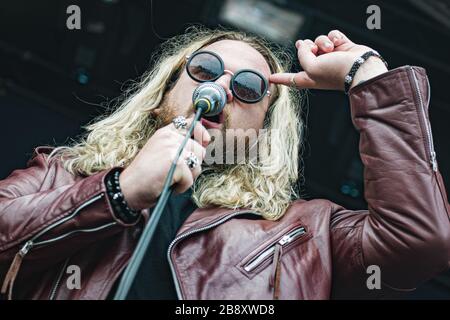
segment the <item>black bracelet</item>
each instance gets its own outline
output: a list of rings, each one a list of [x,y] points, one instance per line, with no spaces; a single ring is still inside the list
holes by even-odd
[[[344,89],[345,94],[348,94],[348,92],[350,88],[356,73],[360,67],[366,60],[372,56],[374,56],[380,58],[385,65],[388,66],[387,62],[386,62],[380,54],[374,51],[368,51],[358,58],[356,60],[353,64],[348,74],[345,76],[344,81],[345,88]]]
[[[114,212],[119,219],[128,224],[136,222],[140,216],[140,211],[129,208],[127,203],[121,190],[119,181],[119,177],[121,170],[117,169],[111,171],[107,176],[105,180],[108,197],[113,208]]]

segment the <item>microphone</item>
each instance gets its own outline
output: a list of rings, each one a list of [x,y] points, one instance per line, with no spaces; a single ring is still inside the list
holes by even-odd
[[[205,82],[200,85],[194,90],[192,98],[194,107],[197,109],[202,109],[202,114],[205,116],[211,116],[218,115],[222,111],[225,106],[227,100],[227,96],[225,91],[223,87],[213,82]]]

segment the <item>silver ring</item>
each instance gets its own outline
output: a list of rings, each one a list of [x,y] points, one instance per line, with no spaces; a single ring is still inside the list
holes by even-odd
[[[192,169],[196,168],[199,164],[199,160],[192,152],[190,153],[189,153],[185,160],[185,162],[188,166],[191,170]]]
[[[295,75],[296,74],[292,75],[290,82],[291,80],[291,86],[293,87],[297,87],[297,84],[295,80]]]
[[[176,129],[186,129],[187,127],[187,121],[185,117],[183,116],[176,116],[172,121]]]

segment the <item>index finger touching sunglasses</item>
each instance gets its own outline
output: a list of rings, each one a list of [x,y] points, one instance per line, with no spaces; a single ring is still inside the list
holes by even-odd
[[[257,71],[249,69],[242,69],[233,74],[231,71],[226,71],[232,74],[230,85],[230,87],[234,97],[245,103],[256,103],[262,100],[266,95],[270,97],[269,85],[267,79]],[[188,74],[194,81],[201,82],[205,82],[214,81],[221,77],[225,72],[224,63],[220,56],[213,52],[209,51],[198,51],[187,57],[186,70]]]

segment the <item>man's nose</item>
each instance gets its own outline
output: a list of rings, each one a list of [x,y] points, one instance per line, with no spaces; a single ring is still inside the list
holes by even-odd
[[[227,103],[230,103],[233,99],[233,95],[230,86],[230,84],[233,74],[231,71],[227,70],[225,70],[223,75],[216,80],[215,83],[223,87],[225,90],[227,97]]]

